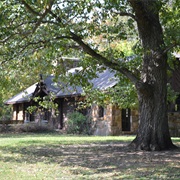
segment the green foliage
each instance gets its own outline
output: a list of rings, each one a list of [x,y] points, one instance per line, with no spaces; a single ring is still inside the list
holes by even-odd
[[[67,133],[72,134],[90,134],[91,124],[91,123],[88,117],[84,116],[82,113],[76,112],[72,112],[74,113],[69,113],[67,116],[66,129],[67,127]]]
[[[80,103],[79,106],[83,108],[84,107],[88,107],[94,103],[95,104],[102,105],[102,106],[106,105],[111,104],[117,105],[122,108],[137,108],[138,106],[138,101],[137,96],[134,85],[131,83],[126,79],[126,80],[120,82],[115,86],[112,88],[110,88],[105,91],[104,91],[97,89],[92,89],[91,85],[84,88],[84,96],[86,97],[85,101]]]
[[[71,1],[53,1],[53,5],[50,13],[47,8],[51,7],[50,1],[33,1],[31,0],[23,1],[1,0],[0,5],[0,65],[0,90],[1,104],[6,99],[37,81],[39,74],[63,74],[63,80],[71,84],[84,85],[89,93],[91,88],[86,79],[92,79],[95,75],[97,71],[102,71],[100,65],[107,66],[112,69],[120,70],[121,68],[125,68],[133,73],[136,77],[140,79],[140,74],[142,71],[142,58],[144,53],[138,31],[133,9],[128,1],[118,0],[119,1],[107,0],[101,1],[97,0],[91,1],[87,0]],[[160,10],[160,18],[163,29],[165,43],[167,47],[174,45],[171,51],[179,51],[180,38],[179,31],[180,4],[178,0],[160,0],[155,4]],[[136,99],[135,87],[125,78],[119,77],[121,82],[115,87],[114,92],[108,92],[112,96],[104,95],[100,95],[100,92],[94,92],[94,99],[102,99],[111,101],[120,105],[129,106],[137,104]],[[78,57],[82,60],[80,64],[84,69],[79,75],[68,77],[65,76],[65,66],[62,60],[63,56],[74,56]],[[76,34],[82,41],[90,47],[93,52],[93,57],[90,56],[84,47],[82,48],[72,37],[72,32]],[[127,57],[135,54],[138,56],[129,62]],[[43,101],[41,105],[48,109],[51,105]],[[98,55],[102,56],[106,59],[101,61]],[[169,59],[169,65],[172,59]],[[111,65],[115,63],[116,67]],[[126,100],[131,103],[125,102]]]
[[[170,51],[175,51],[179,50],[180,46],[180,32],[179,30],[180,22],[179,18],[180,14],[179,8],[180,10],[180,4],[178,0],[174,0],[172,1],[168,1],[165,3],[163,5],[160,12],[162,25],[163,25],[164,33],[165,40],[166,44],[172,44],[177,45]]]
[[[47,110],[51,110],[52,109],[56,111],[58,110],[58,104],[54,102],[54,97],[55,99],[54,95],[50,94],[49,95],[42,97],[44,98],[37,96],[39,97],[35,97],[34,96],[33,101],[37,103],[37,105],[31,106],[30,105],[27,109],[27,111],[30,113],[37,112],[35,111],[40,112],[45,109]]]
[[[174,91],[170,85],[169,83],[167,86],[167,98],[168,102],[173,102],[174,103],[176,99],[179,94],[179,93]]]
[[[9,120],[11,120],[11,115],[12,117],[11,110],[11,106],[3,105],[5,104],[0,104],[0,120],[4,121]]]

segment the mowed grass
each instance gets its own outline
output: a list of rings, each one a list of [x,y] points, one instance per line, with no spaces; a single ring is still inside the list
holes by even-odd
[[[127,148],[128,143],[133,140],[134,136],[68,136],[56,134],[2,134],[0,137],[0,180],[63,180],[74,179],[78,180],[91,179],[95,180],[98,179],[168,179],[180,179],[180,153],[179,149],[172,151],[152,152],[132,151]],[[180,146],[180,138],[172,138],[176,145]]]

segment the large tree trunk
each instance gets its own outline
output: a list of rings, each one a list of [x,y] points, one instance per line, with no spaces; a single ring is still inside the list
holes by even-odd
[[[141,0],[129,0],[134,10],[138,28],[139,34],[142,41],[143,51],[143,63],[141,75],[141,80],[136,84],[136,88],[138,93],[139,105],[139,113],[140,123],[137,135],[131,145],[138,149],[145,150],[161,150],[170,149],[175,147],[172,143],[169,132],[168,124],[167,109],[167,103],[166,99],[167,93],[167,55],[164,49],[163,32],[159,20],[159,4],[157,4],[157,1]]]
[[[137,136],[131,144],[134,148],[144,150],[164,150],[171,149],[175,147],[172,143],[169,132],[168,123],[167,113],[166,96],[166,88],[165,79],[159,77],[161,76],[161,72],[157,70],[156,77],[158,79],[155,84],[151,85],[147,84],[137,84],[139,103],[140,124],[138,130]]]

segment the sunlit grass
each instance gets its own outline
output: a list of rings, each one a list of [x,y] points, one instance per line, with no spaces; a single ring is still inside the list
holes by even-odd
[[[134,136],[68,136],[56,134],[0,134],[0,179],[3,180],[60,180],[73,179],[77,180],[92,179],[143,179],[179,179],[180,175],[179,171],[180,165],[178,159],[178,152],[135,152],[129,151],[124,147],[133,140]],[[175,144],[180,145],[180,138],[172,138]]]
[[[125,142],[129,142],[133,140],[134,138],[134,136],[78,136],[72,135],[66,136],[68,135],[49,134],[16,134],[8,135],[4,134],[0,136],[1,141],[0,139],[1,144],[0,146],[4,146],[16,144],[23,145],[41,144],[43,143],[54,144],[75,144],[94,143],[98,143],[103,142],[101,143],[116,142],[120,142],[118,141]]]

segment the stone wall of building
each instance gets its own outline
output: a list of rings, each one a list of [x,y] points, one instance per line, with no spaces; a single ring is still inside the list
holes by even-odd
[[[108,105],[104,108],[104,115],[103,117],[99,117],[99,106],[95,105],[93,105],[92,108],[92,129],[93,135],[104,135],[102,136],[112,135],[131,134],[135,134],[137,130],[138,126],[138,120],[139,122],[138,113],[136,110],[131,110],[131,126],[130,131],[122,131],[122,108],[121,110],[118,106]]]
[[[98,135],[105,136],[112,135],[111,129],[112,119],[112,107],[113,106],[109,105],[108,106],[104,108],[104,113],[103,117],[100,117],[99,114],[99,106],[97,105],[93,105],[92,108],[92,131],[93,135]]]
[[[136,133],[138,129],[139,122],[139,118],[138,111],[136,110],[131,110],[131,132],[132,134],[136,134]]]
[[[118,135],[122,134],[122,113],[121,109],[116,106],[112,106],[112,128],[111,126],[112,135]]]

